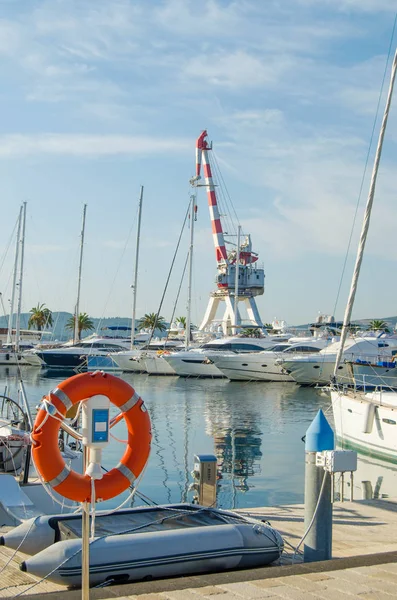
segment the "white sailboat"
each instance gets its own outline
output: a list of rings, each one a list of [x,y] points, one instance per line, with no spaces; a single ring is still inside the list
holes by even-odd
[[[365,452],[395,462],[397,455],[397,392],[381,385],[370,392],[356,388],[350,389],[344,385],[342,380],[337,380],[338,369],[341,359],[353,307],[357,286],[370,220],[374,197],[377,177],[382,148],[391,102],[397,67],[397,50],[393,62],[389,89],[375,159],[364,218],[348,302],[346,307],[339,351],[336,359],[331,393],[336,433],[339,440],[346,444],[350,444],[361,449]]]
[[[21,330],[20,323],[22,300],[23,268],[24,262],[25,231],[26,217],[26,201],[20,208],[18,222],[15,252],[15,257],[11,295],[10,314],[9,318],[6,345],[1,347],[0,356],[0,365],[11,365],[26,364],[21,353],[23,346],[32,347],[26,341],[21,345]],[[15,301],[17,298],[17,309],[14,316]],[[15,329],[13,325],[15,315]]]

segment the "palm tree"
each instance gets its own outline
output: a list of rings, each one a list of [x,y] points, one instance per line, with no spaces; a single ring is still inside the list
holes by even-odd
[[[177,317],[175,320],[176,323],[181,323],[185,329],[186,325],[186,317],[184,316],[179,316],[181,317]]]
[[[42,331],[43,328],[50,327],[53,325],[52,311],[45,307],[45,303],[38,303],[36,307],[33,307],[30,311],[31,315],[28,322],[28,329],[35,328],[39,331]]]
[[[258,328],[246,328],[241,330],[240,335],[244,336],[245,337],[253,337],[257,338],[261,337],[261,330]]]
[[[138,323],[138,330],[147,329],[157,329],[160,331],[165,331],[167,327],[166,328],[165,319],[161,316],[154,313],[148,313],[141,318]]]
[[[94,325],[92,321],[87,313],[79,313],[78,320],[78,338],[80,341],[82,331],[90,330],[94,330]],[[74,331],[75,327],[75,314],[68,319],[68,320],[65,326],[67,330],[68,329]]]
[[[369,324],[368,329],[373,331],[377,331],[382,330],[387,333],[390,333],[390,330],[386,321],[379,319],[373,319]]]

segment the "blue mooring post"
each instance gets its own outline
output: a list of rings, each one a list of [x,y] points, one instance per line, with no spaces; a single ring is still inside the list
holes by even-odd
[[[306,432],[305,449],[305,519],[304,526],[306,532],[310,525],[316,512],[313,523],[305,539],[304,548],[304,562],[311,562],[332,559],[332,513],[331,490],[331,474],[316,464],[316,453],[321,451],[334,449],[334,433],[321,409],[320,409]],[[321,496],[319,501],[320,492]]]

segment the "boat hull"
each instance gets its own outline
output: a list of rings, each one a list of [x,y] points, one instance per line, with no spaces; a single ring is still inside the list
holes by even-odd
[[[192,505],[183,504],[123,510],[113,514],[96,515],[98,537],[90,544],[90,585],[97,585],[107,581],[122,582],[262,566],[277,560],[283,551],[283,541],[279,533],[266,524],[234,513]],[[24,550],[41,550],[20,564],[22,570],[40,577],[46,576],[53,582],[70,586],[81,586],[81,517],[75,516],[55,518],[40,517],[33,523],[26,523],[18,528],[18,535],[3,539],[3,543],[11,547],[22,541]],[[37,540],[36,549],[31,542],[28,549],[26,532],[30,527],[32,536]],[[64,538],[59,540],[56,531],[63,531]]]
[[[91,356],[87,356],[87,370],[90,371],[100,370],[109,372],[112,371],[121,371],[121,369],[113,360],[111,356],[98,356],[95,355]]]
[[[194,356],[192,352],[188,352],[184,353],[180,352],[176,354],[164,357],[168,364],[172,367],[176,374],[182,377],[194,377],[223,378],[226,376],[203,354],[198,353]],[[184,356],[185,353],[188,356]]]
[[[13,352],[0,352],[0,366],[9,366],[20,365],[18,364],[24,365],[28,364],[24,358],[25,357],[21,354],[17,354]]]
[[[269,357],[259,353],[256,357],[254,354],[244,355],[233,355],[216,358],[213,359],[218,369],[229,379],[233,381],[267,381],[294,382],[293,378],[282,370],[281,366],[275,363],[275,356]]]
[[[169,375],[176,376],[176,373],[172,366],[165,360],[163,356],[148,356],[141,360],[143,360],[145,367],[146,372],[150,375]]]
[[[330,360],[317,357],[313,358],[307,357],[296,359],[292,358],[285,360],[283,359],[280,363],[284,370],[300,385],[328,385],[333,375],[335,364],[335,357]],[[338,369],[338,377],[343,378],[343,382],[352,385],[353,381],[346,363],[342,363]]]
[[[367,393],[351,390],[331,391],[336,436],[341,442],[345,442],[367,454],[385,460],[396,462],[397,450],[397,401],[395,392],[380,392],[376,391]],[[373,417],[368,415],[372,407]]]
[[[44,351],[46,352],[37,352],[38,357],[43,361],[43,367],[47,368],[66,369],[71,369],[80,368],[86,366],[87,362],[87,355],[81,353],[67,353]]]
[[[144,362],[140,359],[141,353],[140,351],[133,351],[130,353],[124,353],[116,354],[112,357],[114,361],[119,367],[123,371],[128,371],[141,373],[146,372]]]

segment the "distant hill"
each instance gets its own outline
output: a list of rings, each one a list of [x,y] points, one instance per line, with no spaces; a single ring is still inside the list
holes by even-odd
[[[52,334],[51,339],[65,341],[72,337],[72,332],[66,329],[66,322],[72,317],[72,313],[60,311],[62,312],[53,312],[53,321],[54,325],[51,329]],[[92,332],[86,332],[82,335],[89,335],[95,332],[101,333],[100,332],[110,326],[131,327],[131,318],[123,317],[109,317],[101,319],[91,317],[95,328]],[[21,313],[21,329],[28,329],[28,322],[30,317],[30,313]],[[8,327],[8,322],[5,316],[0,317],[0,327]]]
[[[359,326],[360,328],[365,329],[369,326],[370,322],[374,320],[378,320],[385,321],[389,326],[390,330],[396,328],[397,322],[397,316],[390,317],[374,317],[366,319],[353,320],[352,323]],[[293,326],[298,329],[308,329],[314,322],[301,325]]]

